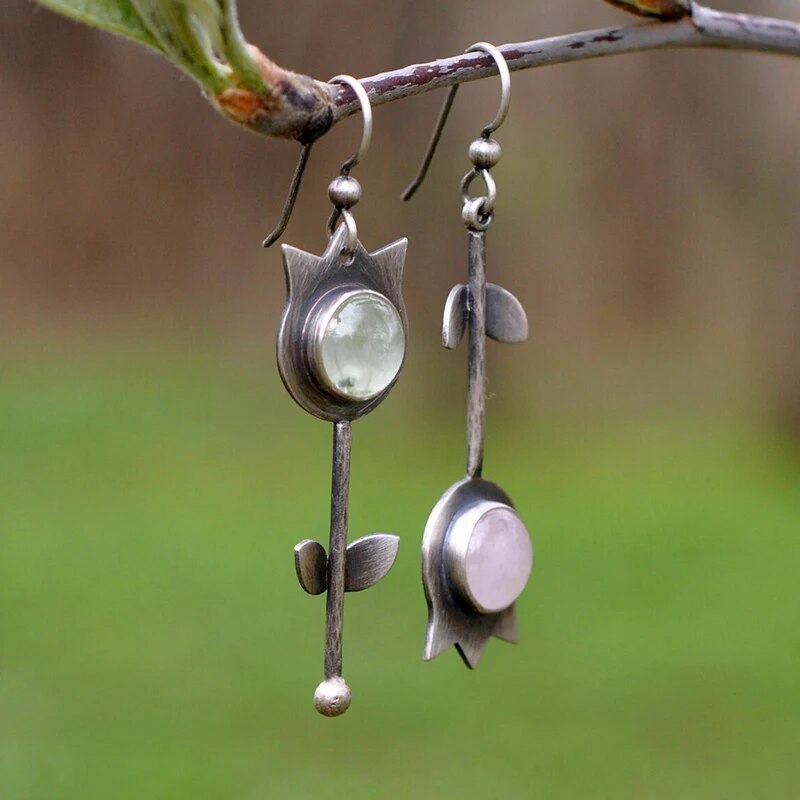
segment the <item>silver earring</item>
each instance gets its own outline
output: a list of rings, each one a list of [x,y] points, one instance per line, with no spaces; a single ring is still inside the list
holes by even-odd
[[[486,232],[493,220],[497,189],[490,171],[500,158],[500,144],[491,136],[504,120],[510,103],[510,74],[503,55],[490,43],[477,43],[467,51],[484,51],[496,61],[502,84],[502,101],[496,118],[468,148],[473,167],[465,176],[461,185],[463,203],[462,218],[468,232],[469,283],[454,286],[446,301],[443,324],[443,346],[453,350],[467,332],[469,373],[467,428],[467,475],[449,488],[439,500],[426,523],[422,548],[423,583],[429,611],[424,657],[428,661],[453,644],[469,667],[475,668],[491,635],[513,642],[518,640],[515,603],[527,583],[534,562],[530,537],[509,496],[498,486],[482,477],[484,442],[485,395],[485,336],[504,342],[526,341],[529,329],[524,309],[516,298],[506,290],[485,280],[486,254]],[[448,95],[420,171],[402,197],[409,199],[423,181],[457,90],[457,84]],[[470,185],[479,177],[485,182],[486,194],[475,198],[469,194]]]
[[[372,133],[372,114],[366,91],[353,77],[342,75],[331,80],[349,85],[361,103],[364,130],[358,151],[342,165],[340,173],[329,185],[329,196],[335,208],[328,222],[329,243],[321,257],[286,245],[282,246],[288,294],[278,333],[277,356],[281,377],[292,398],[311,415],[334,423],[330,541],[328,553],[317,540],[302,540],[295,548],[295,567],[301,587],[311,595],[327,593],[324,681],[318,685],[314,698],[315,708],[325,716],[339,716],[350,706],[351,692],[342,675],[342,627],[345,592],[367,589],[383,578],[394,564],[399,544],[399,537],[379,532],[347,544],[348,501],[352,421],[372,411],[385,399],[400,374],[406,355],[407,319],[401,292],[401,279],[408,239],[401,239],[371,254],[361,245],[351,210],[361,197],[361,186],[350,173],[367,151]],[[305,149],[299,168],[300,176],[309,150]],[[289,203],[296,192],[294,181]]]

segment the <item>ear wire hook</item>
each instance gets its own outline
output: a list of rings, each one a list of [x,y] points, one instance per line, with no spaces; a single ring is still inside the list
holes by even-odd
[[[503,123],[507,115],[510,104],[511,81],[509,69],[505,58],[497,47],[487,42],[479,42],[469,47],[465,52],[477,52],[481,51],[491,56],[496,63],[501,81],[501,99],[498,111],[493,121],[482,130],[482,138],[489,138]],[[426,152],[415,177],[402,193],[401,199],[405,201],[410,200],[422,184],[426,176],[433,158],[459,88],[460,84],[453,84],[443,104]]]
[[[342,202],[344,198],[338,197],[336,192],[328,194],[334,204],[334,209],[328,220],[327,226],[328,234],[332,235],[340,218],[344,219],[348,232],[347,244],[342,254],[352,257],[357,243],[357,230],[355,221],[350,211],[351,207],[357,202],[361,195],[360,187],[355,179],[350,177],[351,170],[362,161],[368,150],[371,142],[373,127],[373,120],[371,104],[366,91],[360,82],[350,75],[337,75],[328,82],[344,84],[351,88],[359,101],[362,117],[362,133],[358,148],[354,154],[341,165],[339,178],[331,184],[332,188],[339,181],[343,179],[352,182],[358,194],[347,202]]]
[[[292,179],[287,197],[278,223],[274,230],[265,238],[262,244],[264,248],[268,248],[280,239],[289,223],[294,207],[305,170],[312,148],[312,144],[308,144],[303,147]]]
[[[366,153],[370,145],[372,133],[372,111],[370,102],[366,92],[361,84],[354,78],[348,75],[337,75],[328,82],[346,84],[354,91],[361,106],[363,121],[362,137],[358,149],[354,155],[342,164],[341,175],[347,175],[356,166]],[[277,227],[263,240],[263,247],[268,248],[277,242],[283,234],[290,220],[309,158],[313,143],[309,143],[303,148],[294,172],[286,200]]]
[[[358,80],[349,75],[338,75],[330,79],[329,83],[345,84],[353,90],[359,102],[362,115],[362,134],[358,149],[349,159],[342,164],[340,174],[347,175],[363,159],[367,152],[371,142],[373,127],[372,107],[366,91]]]

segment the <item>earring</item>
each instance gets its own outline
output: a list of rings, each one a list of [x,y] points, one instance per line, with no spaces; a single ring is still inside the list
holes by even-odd
[[[330,81],[347,84],[360,100],[363,120],[362,138],[358,151],[342,165],[340,174],[329,184],[329,196],[335,208],[328,222],[329,243],[320,257],[283,244],[282,251],[287,283],[287,301],[282,315],[277,342],[277,358],[281,377],[291,397],[310,414],[333,423],[333,456],[330,538],[328,553],[318,541],[304,539],[295,548],[295,567],[301,587],[313,596],[327,591],[324,681],[315,689],[314,705],[324,716],[339,716],[350,706],[351,692],[342,675],[342,629],[345,592],[366,590],[383,578],[394,564],[399,544],[398,536],[381,533],[369,535],[348,545],[348,500],[352,421],[372,411],[383,401],[398,378],[406,356],[407,320],[400,285],[408,239],[399,240],[369,254],[358,240],[356,222],[350,210],[362,196],[359,182],[349,174],[368,150],[372,129],[371,107],[365,90],[354,78],[342,75]],[[298,169],[301,176],[309,151],[306,147]],[[291,204],[299,179],[297,173],[290,196]]]
[[[443,324],[443,345],[453,350],[467,332],[469,371],[467,429],[467,476],[450,487],[436,504],[425,526],[422,548],[422,578],[429,611],[424,658],[429,661],[453,643],[468,666],[474,669],[491,635],[514,643],[519,639],[514,604],[527,583],[534,562],[530,536],[507,494],[497,485],[482,478],[485,410],[485,336],[504,342],[523,342],[528,336],[527,317],[519,301],[506,290],[485,280],[486,254],[486,232],[493,220],[497,189],[490,172],[500,159],[501,147],[492,135],[506,118],[510,100],[510,71],[500,51],[489,43],[477,43],[467,51],[483,51],[495,60],[502,84],[502,101],[496,118],[468,148],[473,167],[462,180],[463,220],[468,232],[469,283],[454,286],[446,301]],[[402,197],[409,199],[423,181],[457,91],[457,85],[452,88],[442,110],[421,169]],[[485,182],[487,194],[479,197],[469,195],[470,186],[478,176]]]

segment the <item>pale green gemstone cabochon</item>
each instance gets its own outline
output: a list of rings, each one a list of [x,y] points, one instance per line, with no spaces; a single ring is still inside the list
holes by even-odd
[[[319,344],[320,365],[325,382],[341,396],[355,400],[365,400],[378,395],[388,387],[396,377],[403,363],[406,343],[401,317],[392,303],[380,294],[369,290],[353,294],[342,301],[330,317]]]

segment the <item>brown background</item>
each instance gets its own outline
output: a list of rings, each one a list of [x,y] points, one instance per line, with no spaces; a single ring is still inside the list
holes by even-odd
[[[496,171],[501,203],[490,241],[491,276],[517,293],[528,308],[533,341],[525,373],[544,376],[536,389],[545,402],[614,407],[681,402],[757,413],[800,427],[800,162],[799,63],[789,58],[719,52],[674,51],[614,58],[515,74],[512,113],[500,136],[505,156]],[[83,27],[19,1],[3,3],[0,13],[0,253],[0,328],[6,343],[55,342],[68,333],[129,332],[223,340],[269,348],[284,292],[279,253],[260,251],[259,242],[279,213],[297,152],[296,145],[249,135],[215,115],[190,80],[141,47]],[[279,63],[323,79],[340,71],[360,76],[457,52],[475,40],[505,42],[636,21],[598,0],[564,3],[500,2],[378,3],[279,1],[241,3],[242,29]],[[442,298],[464,269],[463,230],[459,220],[458,181],[467,167],[465,147],[494,112],[498,84],[490,80],[463,90],[428,183],[413,204],[401,205],[397,194],[412,174],[434,120],[441,93],[379,108],[372,151],[359,171],[366,195],[357,215],[364,243],[373,248],[400,234],[411,238],[406,282],[420,377],[435,341]],[[356,121],[338,127],[318,146],[286,241],[319,251],[328,210],[325,186],[357,138]],[[800,5],[789,0],[742,2],[737,9],[800,19]],[[497,361],[509,367],[512,356],[498,350]]]

